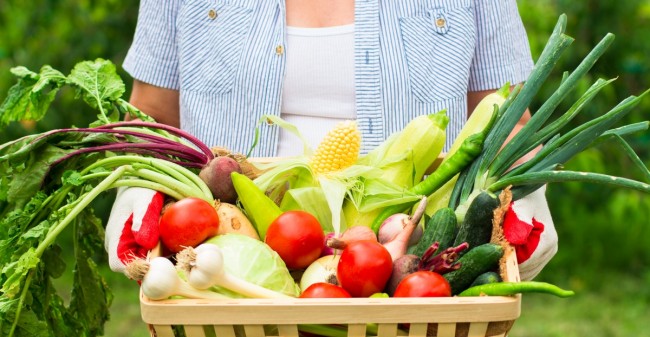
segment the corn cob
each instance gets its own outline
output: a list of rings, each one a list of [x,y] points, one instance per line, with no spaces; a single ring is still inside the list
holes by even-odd
[[[345,121],[340,123],[326,135],[319,145],[310,161],[310,165],[315,175],[326,174],[344,169],[355,164],[359,156],[359,152],[361,143],[361,136],[355,121]]]

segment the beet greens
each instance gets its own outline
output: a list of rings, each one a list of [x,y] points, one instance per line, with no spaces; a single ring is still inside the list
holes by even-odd
[[[46,65],[38,74],[23,67],[12,68],[12,73],[18,77],[18,83],[12,87],[0,109],[0,126],[18,120],[38,120],[45,115],[58,90],[65,86],[73,87],[81,99],[99,111],[98,120],[88,127],[55,130],[28,136],[0,145],[0,336],[94,336],[103,334],[103,325],[108,318],[111,295],[92,258],[98,254],[104,255],[103,247],[104,231],[102,222],[93,212],[93,202],[103,193],[119,186],[137,186],[158,190],[175,199],[195,197],[214,202],[210,189],[198,176],[198,170],[206,166],[214,157],[210,149],[194,137],[181,130],[156,123],[121,98],[125,87],[110,62],[100,59],[78,63],[68,77]],[[60,277],[67,268],[61,254],[64,249],[74,251],[74,279],[70,303],[66,304],[54,288],[52,280]],[[56,239],[68,228],[72,229],[73,247],[60,247]],[[138,118],[143,122],[120,122],[126,113]]]

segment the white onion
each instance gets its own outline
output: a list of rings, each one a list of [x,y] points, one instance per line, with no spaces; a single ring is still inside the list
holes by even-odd
[[[326,255],[316,260],[306,268],[300,280],[300,287],[303,291],[312,284],[322,282],[337,284],[336,273],[338,263],[340,258],[340,254],[333,255]]]

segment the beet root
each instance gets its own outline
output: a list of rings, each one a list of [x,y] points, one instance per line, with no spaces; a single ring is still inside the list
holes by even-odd
[[[387,293],[391,296],[393,296],[396,289],[401,280],[410,274],[419,270],[419,265],[420,259],[417,255],[411,254],[406,254],[396,259],[393,263],[393,270],[390,278],[386,286],[385,291]]]
[[[235,203],[237,199],[237,194],[234,188],[231,178],[231,173],[234,172],[242,173],[241,167],[235,159],[227,156],[219,156],[221,157],[216,157],[199,173],[199,177],[207,184],[215,199],[228,203]]]

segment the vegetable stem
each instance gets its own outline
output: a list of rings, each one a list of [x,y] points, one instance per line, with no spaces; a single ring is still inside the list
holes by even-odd
[[[150,163],[152,167],[154,167],[158,169],[189,186],[195,186],[199,188],[204,194],[212,199],[212,193],[209,188],[206,182],[205,182],[197,175],[179,165],[164,160],[162,161],[153,161]]]
[[[201,157],[199,152],[189,149],[187,150],[179,149],[179,145],[164,144],[156,143],[116,143],[112,144],[102,145],[91,147],[86,147],[74,151],[53,162],[52,166],[55,166],[61,162],[66,160],[71,157],[86,153],[107,151],[120,152],[127,152],[132,151],[134,152],[143,151],[147,153],[156,153],[169,156],[176,157],[186,160],[193,164],[199,163],[200,164],[205,165],[205,157]],[[195,153],[189,152],[185,151],[192,151]]]
[[[181,180],[166,185],[172,189],[172,186],[191,187],[196,188],[195,192],[189,193],[197,196],[203,199],[212,201],[213,198],[208,186],[198,176],[187,169],[181,166],[162,159],[145,157],[130,155],[125,155],[106,158],[100,160],[90,165],[81,171],[82,175],[98,168],[108,168],[137,163],[141,164],[153,169],[157,169],[172,177]],[[187,184],[187,180],[193,181],[193,184]],[[187,178],[183,179],[181,175]],[[168,177],[166,180],[170,181]]]
[[[20,315],[24,306],[24,301],[27,295],[28,290],[31,284],[33,278],[34,270],[31,270],[27,276],[24,283],[22,292],[18,301],[17,308],[15,313],[15,317],[8,335],[8,337],[12,337],[13,336],[19,320],[20,319]]]
[[[519,185],[542,185],[547,183],[556,182],[578,181],[611,185],[627,188],[643,192],[650,193],[650,184],[645,183],[626,178],[590,172],[564,171],[544,171],[540,172],[534,172],[526,173],[499,181],[488,187],[489,191],[495,192],[504,188],[510,185],[518,186]]]
[[[195,197],[200,198],[209,202],[213,201],[211,194],[207,195],[197,188],[188,185],[182,184],[173,178],[169,176],[155,171],[147,168],[135,168],[134,166],[133,171],[129,170],[129,173],[150,180],[158,182],[179,193],[186,197]]]
[[[183,199],[185,196],[174,190],[164,185],[157,183],[145,180],[139,179],[120,179],[111,185],[111,188],[124,187],[139,187],[151,189],[156,190],[173,198],[177,200]]]
[[[87,194],[78,200],[74,208],[66,215],[64,219],[59,222],[49,230],[45,238],[38,246],[36,250],[36,256],[40,258],[47,247],[48,247],[53,243],[56,238],[74,218],[96,198],[99,194],[107,189],[124,174],[128,167],[124,166],[114,171]]]
[[[194,136],[180,129],[170,126],[164,124],[147,122],[130,121],[128,122],[120,122],[103,125],[97,128],[114,128],[127,126],[128,127],[147,127],[156,129],[160,129],[168,132],[172,134],[186,139],[199,148],[201,152],[205,153],[209,161],[214,158],[211,150],[202,142]]]
[[[614,39],[614,35],[610,33],[605,36],[600,42],[582,61],[579,66],[575,69],[549,98],[544,103],[541,107],[511,140],[503,148],[495,159],[491,166],[491,175],[496,176],[500,176],[517,160],[525,154],[520,151],[521,145],[535,133],[548,119],[558,106],[568,95],[575,86],[576,82],[588,72],[611,44]],[[540,86],[544,81],[539,81]],[[526,92],[524,87],[524,95]]]

